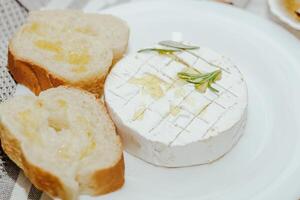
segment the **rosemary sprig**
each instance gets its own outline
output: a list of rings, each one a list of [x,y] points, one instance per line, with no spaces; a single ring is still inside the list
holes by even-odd
[[[219,92],[219,91],[211,85],[215,83],[215,82],[221,79],[222,72],[221,70],[217,70],[209,73],[204,74],[196,70],[198,74],[193,74],[184,72],[180,72],[176,75],[180,78],[190,83],[194,83],[196,90],[197,88],[200,92],[204,92],[208,89],[207,88],[216,93]],[[139,50],[138,53],[145,52],[153,51],[159,53],[159,54],[171,57],[174,60],[190,68],[194,68],[191,66],[185,61],[179,57],[176,53],[191,50],[197,49],[200,48],[196,46],[186,45],[185,44],[173,41],[162,41],[158,43],[160,44],[160,45],[168,47],[167,49],[163,48],[148,48]]]
[[[183,72],[180,72],[177,74],[179,78],[184,80],[195,85],[195,88],[204,93],[207,89],[207,88],[211,90],[213,92],[219,92],[216,88],[212,87],[212,84],[221,79],[222,73],[222,71],[221,70],[217,70],[209,73],[199,73],[195,74]]]
[[[147,49],[142,49],[138,51],[138,53],[142,52],[146,52],[151,51],[157,52],[162,55],[165,55],[170,57],[177,62],[178,62],[188,67],[190,67],[188,63],[187,63],[182,59],[175,54],[176,52],[180,52],[183,50],[177,49],[171,49],[155,48],[145,48]]]
[[[142,49],[138,51],[138,53],[151,51],[158,52],[160,54],[172,54],[176,52],[180,52],[181,50],[174,49],[170,49],[156,48],[145,48],[147,49]]]
[[[201,48],[197,46],[187,45],[179,42],[169,40],[163,41],[159,42],[159,44],[163,46],[170,47],[183,50],[192,50]]]

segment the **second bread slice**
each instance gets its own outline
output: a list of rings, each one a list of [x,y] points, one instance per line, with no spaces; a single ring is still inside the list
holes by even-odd
[[[116,17],[109,15],[87,14],[77,11],[37,11],[30,14],[27,23],[24,24],[11,40],[9,46],[9,59],[8,68],[16,81],[30,88],[36,95],[43,90],[61,85],[70,85],[81,88],[88,91],[101,96],[103,92],[103,86],[105,78],[113,62],[119,59],[125,51],[127,46],[129,30],[125,22]]]

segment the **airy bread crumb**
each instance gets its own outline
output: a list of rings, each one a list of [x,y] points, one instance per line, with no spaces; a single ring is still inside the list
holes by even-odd
[[[35,11],[31,12],[27,21],[17,32],[11,40],[9,44],[9,57],[8,68],[16,81],[30,88],[36,94],[46,89],[60,85],[69,85],[87,90],[99,96],[103,94],[103,86],[105,78],[109,71],[111,65],[122,57],[126,50],[129,36],[129,30],[127,24],[120,19],[111,15],[87,14],[80,11],[60,10],[51,10],[47,11]]]
[[[19,167],[23,169],[26,175],[37,188],[44,191],[53,197],[58,197],[66,200],[73,199],[77,199],[79,194],[99,195],[113,191],[121,187],[124,182],[124,165],[121,142],[103,104],[91,94],[82,90],[63,87],[59,87],[44,91],[38,96],[29,95],[25,96],[17,96],[0,105],[0,134],[2,147],[7,154]]]

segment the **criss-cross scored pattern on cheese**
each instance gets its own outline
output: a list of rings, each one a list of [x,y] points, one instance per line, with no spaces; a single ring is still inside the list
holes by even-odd
[[[247,104],[247,92],[246,85],[242,76],[237,68],[227,59],[205,48],[201,48],[200,50],[196,50],[177,53],[177,56],[184,60],[195,69],[201,72],[210,72],[220,68],[223,73],[222,79],[213,85],[220,93],[214,93],[208,90],[206,93],[201,93],[195,89],[193,84],[186,83],[177,77],[177,73],[183,71],[193,71],[193,69],[175,61],[165,55],[161,55],[154,53],[140,53],[123,60],[113,69],[107,80],[105,88],[105,98],[108,106],[117,125],[120,123],[120,127],[127,126],[148,140],[166,145],[163,149],[170,148],[173,146],[181,146],[200,141],[204,141],[223,132],[231,129],[241,121],[244,117]],[[237,130],[233,135],[239,135]],[[152,146],[156,150],[160,148]]]

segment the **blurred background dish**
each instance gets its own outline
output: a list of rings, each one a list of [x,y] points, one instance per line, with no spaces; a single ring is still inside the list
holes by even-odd
[[[300,31],[300,1],[298,0],[268,0],[269,7],[272,14],[278,19],[285,24],[296,30]]]

